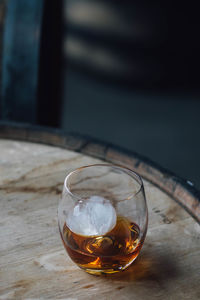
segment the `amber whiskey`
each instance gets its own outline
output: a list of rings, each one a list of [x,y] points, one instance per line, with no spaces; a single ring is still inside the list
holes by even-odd
[[[85,236],[77,234],[71,231],[65,223],[63,230],[63,234],[62,239],[67,252],[71,258],[78,266],[82,268],[86,271],[93,274],[110,273],[114,273],[124,269],[128,266],[135,260],[138,255],[142,245],[139,240],[140,230],[138,226],[124,217],[118,216],[116,226],[109,232],[104,235],[100,236]]]

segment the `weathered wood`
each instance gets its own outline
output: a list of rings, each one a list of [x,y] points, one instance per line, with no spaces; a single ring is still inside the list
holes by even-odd
[[[59,143],[62,148],[67,147],[68,141],[72,150],[74,147],[76,151],[28,142],[16,141],[20,136],[19,131],[4,127],[1,131],[0,137],[10,137],[15,134],[16,140],[0,139],[0,279],[0,299],[92,299],[96,298],[105,299],[143,299],[147,300],[156,299],[199,299],[200,295],[199,278],[199,255],[200,249],[199,244],[200,228],[196,221],[168,195],[149,181],[144,181],[149,211],[149,226],[147,236],[141,254],[134,264],[126,272],[105,277],[98,277],[92,276],[79,269],[69,258],[66,254],[59,235],[57,223],[57,207],[65,175],[72,169],[84,165],[101,162],[107,158],[110,162],[111,148],[101,146],[99,151],[97,144],[87,143],[85,139],[79,139],[54,132],[46,134],[38,130],[24,130],[21,138],[31,140],[31,138],[38,142],[40,137],[50,144]],[[125,155],[124,153],[119,163],[131,166],[137,164],[138,157]],[[102,159],[91,157],[90,154],[95,157],[95,150]],[[116,163],[117,156],[114,157]],[[77,151],[88,154],[79,153]]]
[[[37,126],[32,127],[32,126],[25,124],[20,124],[0,122],[0,138],[6,138],[47,144],[64,148],[83,153],[90,156],[104,160],[111,163],[120,164],[130,168],[140,174],[144,178],[151,182],[169,195],[182,206],[200,223],[200,191],[197,190],[190,181],[185,180],[177,176],[171,172],[159,166],[148,159],[136,153],[124,150],[112,145],[103,143],[87,137],[75,135],[70,135],[60,130],[49,128],[45,128]]]

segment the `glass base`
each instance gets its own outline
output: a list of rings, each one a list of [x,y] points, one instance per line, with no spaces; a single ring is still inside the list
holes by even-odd
[[[122,267],[122,266],[117,267],[119,268],[102,269],[94,269],[86,268],[82,266],[79,266],[81,269],[88,273],[92,275],[94,275],[98,276],[111,274],[118,273],[124,271],[136,260],[137,256],[133,259],[133,260],[126,265]]]
[[[99,276],[108,274],[112,274],[117,273],[123,270],[105,269],[107,270],[92,269],[87,269],[81,268],[81,269],[90,274],[93,275]]]

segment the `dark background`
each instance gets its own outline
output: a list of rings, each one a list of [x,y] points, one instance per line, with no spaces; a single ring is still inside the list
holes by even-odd
[[[2,34],[2,66],[1,120],[20,121],[61,128],[69,132],[76,132],[97,138],[143,154],[166,168],[191,181],[200,189],[199,171],[200,163],[200,71],[200,44],[199,40],[200,32],[199,9],[197,1],[181,2],[157,1],[153,3],[146,1],[93,0],[39,1],[11,0],[9,6],[7,1],[2,1],[1,11],[2,23],[1,30]],[[35,86],[29,89],[29,82],[35,82]],[[32,103],[32,114],[30,119],[30,103]],[[25,43],[29,35],[29,44]],[[33,14],[28,18],[30,10]],[[37,43],[37,49],[32,46]],[[11,66],[15,65],[13,73]],[[18,80],[12,80],[14,75]],[[37,65],[37,71],[33,66]]]

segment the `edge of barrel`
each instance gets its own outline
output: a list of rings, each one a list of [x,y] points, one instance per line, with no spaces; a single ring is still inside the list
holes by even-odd
[[[120,164],[129,168],[137,172],[145,179],[146,179],[158,187],[172,197],[177,202],[200,224],[200,191],[194,187],[191,182],[178,176],[145,157],[135,152],[127,150],[109,143],[105,143],[93,138],[74,133],[67,133],[62,130],[48,127],[34,126],[29,124],[13,123],[0,121],[0,138],[7,139],[11,139],[31,142],[51,145],[82,153],[93,157],[98,158],[110,163]]]

